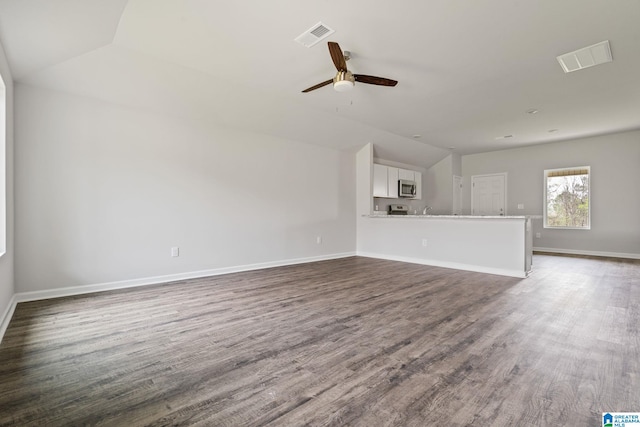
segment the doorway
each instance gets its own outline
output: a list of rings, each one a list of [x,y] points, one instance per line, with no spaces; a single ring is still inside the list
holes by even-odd
[[[497,173],[499,174],[481,175],[476,175],[471,177],[472,185],[471,199],[472,205],[472,215],[502,216],[506,215],[506,195],[507,173]]]

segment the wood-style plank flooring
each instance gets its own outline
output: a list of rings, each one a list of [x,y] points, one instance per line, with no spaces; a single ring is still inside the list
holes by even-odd
[[[421,426],[600,426],[602,411],[640,411],[640,261],[536,255],[532,277],[520,279],[357,257],[177,282],[170,284],[18,304],[0,348],[0,426]]]

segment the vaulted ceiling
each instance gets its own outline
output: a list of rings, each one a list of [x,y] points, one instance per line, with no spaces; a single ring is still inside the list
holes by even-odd
[[[96,98],[121,105],[233,126],[315,144],[343,148],[374,142],[377,156],[406,163],[427,166],[453,151],[467,154],[640,128],[640,3],[636,0],[496,0],[478,1],[444,0],[390,2],[377,0],[334,1],[252,0],[239,1],[193,0],[0,0],[0,36],[16,82]],[[351,92],[337,93],[329,86],[304,94],[300,90],[333,77],[335,71],[325,42],[334,40],[353,55],[347,66],[354,72],[396,79],[400,83],[394,88],[357,84]],[[610,42],[614,62],[565,74],[555,57],[606,40]],[[308,49],[293,39],[320,21],[336,31],[327,39]]]

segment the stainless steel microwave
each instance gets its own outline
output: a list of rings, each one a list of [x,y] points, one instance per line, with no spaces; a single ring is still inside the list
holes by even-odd
[[[402,179],[398,181],[398,196],[407,198],[416,197],[416,182],[409,180],[402,180]]]

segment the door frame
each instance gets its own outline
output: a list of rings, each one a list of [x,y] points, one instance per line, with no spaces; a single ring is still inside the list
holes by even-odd
[[[471,214],[474,215],[474,199],[475,187],[474,182],[475,178],[482,178],[499,176],[503,176],[504,178],[503,198],[504,202],[504,216],[508,216],[507,209],[508,204],[507,199],[508,173],[503,171],[502,173],[498,173],[475,175],[471,175]]]

